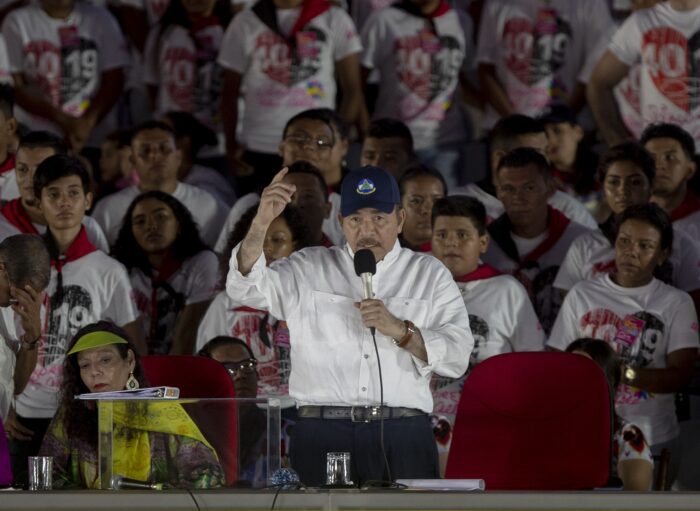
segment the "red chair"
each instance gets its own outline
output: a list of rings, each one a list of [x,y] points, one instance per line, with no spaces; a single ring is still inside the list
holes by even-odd
[[[227,370],[218,362],[209,358],[198,356],[151,355],[141,357],[141,364],[150,386],[170,386],[180,388],[180,398],[235,398],[235,392],[233,382]],[[238,480],[238,462],[237,405],[233,403],[212,402],[193,405],[184,405],[199,427],[202,433],[216,450],[226,475],[227,485],[232,485]]]
[[[580,355],[555,352],[522,352],[504,354],[490,358],[476,366],[465,381],[455,420],[452,442],[446,468],[446,478],[484,479],[487,490],[578,490],[604,486],[608,479],[611,463],[613,420],[614,415],[607,379],[595,362]]]
[[[5,429],[4,428],[2,419],[0,417],[0,486],[7,486],[11,485],[13,481],[13,477],[11,469],[9,450]]]

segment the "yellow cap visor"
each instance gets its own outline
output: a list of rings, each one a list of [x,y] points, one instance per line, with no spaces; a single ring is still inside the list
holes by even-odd
[[[90,349],[115,344],[129,344],[124,338],[110,332],[104,331],[95,331],[82,336],[74,345],[72,349],[68,352],[66,356],[69,356],[76,353]]]

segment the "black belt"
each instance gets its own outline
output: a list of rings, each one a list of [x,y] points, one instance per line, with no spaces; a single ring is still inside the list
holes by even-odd
[[[395,419],[426,415],[422,410],[411,408],[402,407],[356,406],[351,407],[333,406],[302,406],[298,408],[298,417],[303,418],[330,419],[341,419],[350,420],[354,422],[367,422],[378,420],[383,417],[385,419]]]

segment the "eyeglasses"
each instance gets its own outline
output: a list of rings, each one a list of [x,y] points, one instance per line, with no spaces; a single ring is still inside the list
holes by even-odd
[[[319,138],[315,139],[306,134],[300,133],[295,133],[286,136],[284,140],[291,144],[301,148],[307,147],[312,148],[321,152],[326,152],[331,150],[334,144],[333,140],[326,138]]]
[[[228,362],[222,364],[227,370],[231,376],[235,376],[239,372],[242,374],[250,374],[254,372],[256,368],[257,364],[257,360],[250,358],[237,362]]]

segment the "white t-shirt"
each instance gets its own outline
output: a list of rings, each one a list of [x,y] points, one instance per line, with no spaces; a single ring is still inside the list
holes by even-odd
[[[0,310],[0,420],[4,421],[11,405],[14,400],[14,370],[16,362],[16,350],[18,346],[19,336],[15,324],[15,317],[14,313],[10,307],[2,307]]]
[[[395,118],[405,123],[411,131],[418,150],[464,141],[467,136],[465,117],[461,111],[459,90],[460,74],[467,71],[473,63],[472,20],[463,12],[453,9],[431,19],[420,17],[394,6],[376,12],[367,20],[362,33],[363,54],[362,66],[379,72],[379,93],[373,114],[374,118]]]
[[[62,380],[63,364],[67,348],[74,334],[85,325],[101,320],[108,320],[120,326],[133,322],[137,317],[132,295],[132,290],[126,270],[118,261],[97,250],[64,265],[62,269],[63,295],[59,303],[57,293],[57,271],[52,267],[50,282],[47,291],[47,310],[43,317],[44,327],[39,349],[37,364],[24,391],[16,399],[17,412],[21,417],[52,418],[58,405],[58,394]]]
[[[190,212],[199,228],[201,239],[209,246],[213,246],[220,232],[226,216],[226,207],[204,190],[191,185],[179,182],[172,196],[179,200]],[[137,186],[132,186],[123,189],[102,199],[96,206],[93,215],[104,231],[111,247],[115,243],[122,225],[124,214],[133,200],[141,193]]]
[[[349,8],[349,12],[358,30],[362,31],[367,20],[372,14],[392,4],[397,0],[351,0]]]
[[[700,210],[695,212],[681,218],[673,221],[674,232],[682,232],[688,236],[691,240],[700,240]]]
[[[609,273],[615,270],[615,248],[601,231],[593,231],[582,235],[572,243],[560,268],[553,285],[558,289],[569,290],[577,283],[603,273]],[[688,292],[700,289],[700,247],[693,241],[677,229],[674,224],[674,240],[669,260],[673,270],[670,283],[674,286]]]
[[[65,113],[79,117],[85,112],[101,86],[101,74],[107,71],[125,67],[129,64],[129,54],[124,37],[114,17],[105,9],[77,1],[71,14],[64,20],[51,18],[38,5],[30,5],[13,11],[5,18],[2,29],[7,45],[11,73],[23,73],[28,83],[36,85],[54,106],[60,106]],[[60,133],[58,127],[44,118],[30,114],[18,107],[15,112],[17,120],[34,130],[42,129]],[[113,111],[95,129],[94,134],[116,130],[116,118]]]
[[[637,288],[624,288],[614,283],[608,274],[576,284],[567,294],[548,341],[547,345],[563,351],[574,340],[584,337],[605,340],[633,366],[643,368],[665,368],[667,354],[682,349],[699,347],[697,318],[693,302],[688,294],[654,279],[645,286]],[[641,428],[650,445],[670,440],[680,434],[675,412],[674,395],[653,393],[621,384],[616,393],[616,410],[624,419],[634,423]]]
[[[201,122],[216,132],[222,132],[220,112],[220,104],[222,85],[222,71],[216,61],[223,36],[223,27],[218,24],[209,24],[193,33],[178,25],[173,25],[165,29],[160,37],[161,29],[159,25],[155,26],[149,34],[144,54],[144,72],[143,79],[146,84],[158,86],[156,105],[156,115],[161,116],[170,111],[182,111],[191,113]]]
[[[548,204],[563,213],[567,218],[591,229],[597,229],[598,225],[589,211],[580,201],[568,194],[557,189],[548,202]],[[449,195],[466,195],[480,200],[485,206],[489,223],[503,214],[505,210],[501,201],[496,197],[484,191],[474,183],[469,184],[456,189]]]
[[[245,307],[231,299],[223,290],[214,298],[201,322],[197,332],[196,350],[199,351],[207,342],[218,336],[230,336],[243,339],[250,348],[258,363],[257,369],[258,375],[258,395],[288,395],[289,359],[289,340],[283,345],[278,345],[275,335],[275,327],[277,320],[269,315],[266,311]]]
[[[478,63],[495,65],[497,77],[517,113],[536,116],[552,103],[569,101],[574,90],[588,55],[595,51],[597,42],[604,37],[613,23],[605,0],[553,0],[546,2],[535,0],[487,0],[483,10],[480,25],[476,59]],[[495,123],[499,115],[489,106],[484,118],[484,128],[491,128]]]
[[[215,246],[215,251],[221,255],[224,251],[229,238],[241,216],[251,207],[258,203],[260,199],[259,195],[255,193],[249,193],[237,200],[227,217]],[[322,226],[322,231],[335,246],[342,246],[345,241],[338,218],[338,214],[340,210],[340,195],[335,192],[331,192],[329,196],[329,201],[331,204],[331,211],[328,218],[324,219]]]
[[[700,7],[687,11],[675,11],[668,2],[660,2],[655,7],[635,12],[626,20],[614,36],[609,49],[619,60],[630,67],[640,64],[639,94],[640,110],[643,124],[663,122],[678,124],[691,134],[698,144],[700,140],[700,110],[698,100],[700,96],[696,83],[700,78],[700,70],[696,56],[700,43]]]
[[[199,253],[186,260],[178,270],[168,278],[167,282],[174,292],[181,296],[182,302],[178,305],[178,297],[174,296],[162,287],[157,288],[156,295],[158,318],[158,322],[154,329],[152,325],[152,317],[153,305],[152,301],[153,289],[151,278],[143,273],[140,268],[133,268],[130,273],[130,279],[133,290],[136,307],[143,320],[143,325],[145,329],[144,338],[148,339],[148,354],[168,354],[171,348],[177,319],[179,314],[185,306],[210,300],[215,296],[219,279],[218,260],[214,253],[207,250]]]
[[[105,253],[109,253],[109,246],[106,237],[99,224],[91,216],[84,216],[82,223],[85,227],[88,238],[94,246]],[[4,216],[0,213],[0,242],[10,236],[18,234],[28,234],[22,232],[12,224],[8,222]],[[46,231],[46,225],[32,223],[39,234],[44,234]]]
[[[10,85],[14,85],[14,81],[11,73],[10,64],[5,39],[0,33],[0,83],[5,83]]]
[[[243,82],[245,106],[242,121],[242,143],[251,150],[266,153],[276,153],[285,123],[296,114],[307,109],[325,107],[333,109],[336,105],[335,63],[361,50],[360,41],[350,16],[337,6],[330,9],[311,20],[295,35],[296,53],[292,56],[287,41],[264,24],[253,10],[244,10],[235,17],[226,30],[217,62],[223,67],[241,74],[244,78]],[[277,10],[277,22],[284,34],[285,24],[290,29],[298,17],[301,8]]]
[[[583,233],[589,232],[589,229],[575,222],[570,222],[558,240],[545,252],[538,258],[535,265],[526,265],[521,269],[519,264],[506,254],[493,237],[483,258],[485,262],[502,272],[513,274],[525,287],[532,301],[538,317],[545,332],[549,332],[561,304],[561,295],[559,290],[553,288],[553,282],[561,264],[565,257],[571,243]],[[528,254],[519,254],[522,261]]]
[[[475,343],[470,359],[470,368],[492,356],[515,351],[543,351],[545,342],[545,336],[526,291],[518,281],[508,274],[495,277],[467,282],[457,282],[469,314],[470,326]],[[466,376],[455,379],[434,375],[431,382],[434,405],[433,412],[436,421],[444,420],[450,428],[445,431],[452,431],[459,401]],[[438,438],[438,449],[441,454],[449,452],[451,434],[444,438]]]
[[[8,201],[19,198],[20,194],[16,179],[16,173],[14,168],[0,175],[0,200],[4,201]]]

